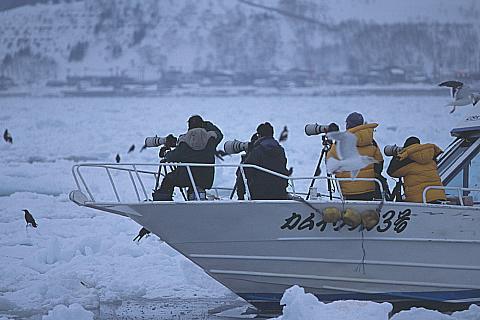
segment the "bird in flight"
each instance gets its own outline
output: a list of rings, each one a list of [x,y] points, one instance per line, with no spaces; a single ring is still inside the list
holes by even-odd
[[[135,150],[135,146],[136,145],[132,144],[129,149],[127,153],[130,153],[134,151]]]
[[[477,104],[480,99],[480,92],[474,90],[470,87],[459,81],[452,80],[446,81],[439,84],[439,86],[443,87],[447,87],[451,88],[451,93],[453,100],[446,105],[453,107],[450,113],[454,112],[457,106],[463,106],[471,104],[474,106]]]
[[[328,159],[326,164],[328,173],[331,174],[338,172],[349,171],[352,178],[356,178],[360,170],[372,163],[376,163],[377,161],[370,157],[360,155],[357,148],[357,137],[353,134],[347,131],[341,132],[331,132],[327,133],[327,138],[335,141],[336,151],[338,159],[332,158]]]

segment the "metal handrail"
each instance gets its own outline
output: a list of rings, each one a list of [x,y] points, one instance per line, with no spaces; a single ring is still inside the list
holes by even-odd
[[[465,191],[476,192],[480,192],[480,189],[474,188],[453,187],[437,186],[429,186],[424,189],[422,196],[423,203],[427,203],[426,200],[426,196],[427,192],[434,189],[439,190],[453,190],[457,191],[459,200],[461,206],[464,206],[463,197],[463,192]]]
[[[338,182],[345,181],[367,181],[374,182],[379,186],[383,199],[384,197],[384,190],[380,181],[375,178],[340,178],[325,176],[308,176],[290,177],[262,167],[250,164],[212,164],[190,163],[163,163],[125,163],[121,164],[103,163],[93,163],[77,164],[72,167],[72,172],[78,191],[84,189],[87,193],[91,201],[95,202],[93,195],[88,186],[79,168],[88,167],[93,167],[106,169],[111,184],[118,202],[121,202],[120,197],[116,189],[115,184],[111,175],[109,169],[129,172],[130,178],[138,199],[140,202],[138,191],[135,180],[132,176],[133,171],[140,185],[146,200],[148,200],[148,196],[143,182],[140,176],[141,173],[156,175],[157,171],[138,170],[136,166],[154,166],[158,168],[158,166],[168,167],[172,166],[181,167],[186,167],[190,181],[196,197],[196,199],[200,199],[197,187],[195,183],[193,175],[191,171],[191,167],[204,167],[239,168],[248,198],[251,199],[251,195],[248,186],[246,175],[244,169],[246,168],[255,169],[274,176],[285,179],[291,182],[293,195],[297,195],[294,185],[294,181],[299,180],[331,180],[336,184],[341,200],[345,201]],[[132,168],[124,168],[129,166]]]

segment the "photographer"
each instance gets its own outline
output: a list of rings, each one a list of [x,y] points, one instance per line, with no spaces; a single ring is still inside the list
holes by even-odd
[[[360,170],[357,178],[379,178],[383,169],[383,156],[377,144],[373,138],[374,129],[379,125],[374,123],[370,124],[364,124],[364,117],[359,113],[353,111],[346,119],[346,129],[357,137],[357,149],[360,155],[374,158],[378,163],[368,165]],[[372,181],[340,181],[340,185],[342,193],[347,200],[353,200],[370,201],[377,197],[381,197],[377,184]],[[327,155],[327,159],[333,157],[338,159],[335,143],[331,148]],[[350,172],[339,172],[334,175],[338,178],[351,178]]]
[[[399,151],[392,159],[387,170],[388,175],[398,178],[404,177],[405,202],[423,202],[423,190],[429,186],[443,186],[437,171],[437,165],[435,160],[438,155],[443,152],[439,147],[433,144],[420,144],[420,140],[416,137],[409,137],[405,142],[403,147]],[[434,203],[447,200],[444,190],[438,189],[433,189],[427,192],[426,197],[427,202]]]
[[[253,146],[248,153],[244,163],[255,165],[271,170],[284,175],[289,175],[286,165],[287,161],[284,150],[277,141],[273,138],[274,130],[271,124],[267,122],[260,124],[257,128],[258,140],[253,143]],[[246,168],[245,171],[248,185],[252,200],[287,200],[287,193],[286,189],[288,185],[287,180],[253,168]]]
[[[188,131],[179,137],[177,145],[175,149],[166,153],[162,162],[196,163],[215,164],[215,152],[217,146],[223,138],[223,135],[218,127],[208,121],[204,121],[199,115],[193,115],[188,120]],[[165,176],[159,189],[155,191],[153,197],[155,201],[171,201],[174,187],[192,187],[189,175],[186,167],[179,167]],[[197,188],[208,189],[212,187],[214,178],[214,167],[191,167],[191,171]],[[188,192],[192,193],[193,189]]]

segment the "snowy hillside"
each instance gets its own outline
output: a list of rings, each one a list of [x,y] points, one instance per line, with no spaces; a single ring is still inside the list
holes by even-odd
[[[185,70],[226,70],[243,71],[303,69],[322,74],[331,72],[364,71],[370,67],[396,65],[431,74],[461,70],[478,71],[480,66],[479,43],[479,28],[475,22],[480,12],[480,4],[474,0],[450,1],[339,0],[313,1],[309,0],[235,1],[210,0],[194,1],[190,0],[168,1],[85,0],[80,2],[26,6],[0,12],[0,66],[3,74],[20,80],[37,82],[43,79],[63,78],[68,74],[114,74],[124,72],[136,77],[156,78],[162,70],[173,68]]]

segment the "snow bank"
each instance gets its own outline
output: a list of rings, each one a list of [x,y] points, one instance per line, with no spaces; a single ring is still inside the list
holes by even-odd
[[[284,305],[283,310],[283,315],[274,319],[279,320],[317,320],[321,319],[330,320],[388,320],[388,316],[392,309],[392,305],[388,303],[379,303],[364,301],[356,301],[350,300],[342,301],[338,301],[326,304],[321,302],[313,295],[309,293],[305,293],[304,289],[296,285],[286,290],[281,300],[281,304]]]
[[[281,300],[283,306],[283,314],[273,320],[370,320],[463,320],[476,320],[480,319],[480,307],[472,304],[468,310],[455,312],[450,315],[444,314],[437,311],[420,308],[415,308],[397,313],[390,318],[389,315],[393,308],[390,303],[378,303],[366,301],[356,301],[352,300],[338,301],[326,304],[321,302],[313,295],[305,292],[303,288],[296,285],[286,290]]]
[[[48,312],[48,315],[42,317],[42,320],[93,320],[95,315],[91,312],[84,309],[81,305],[77,304],[73,304],[69,306],[61,305],[57,306],[52,310]]]
[[[414,320],[418,319],[425,320],[476,320],[480,319],[480,307],[472,304],[468,310],[455,312],[450,315],[443,314],[437,311],[429,310],[422,308],[413,308],[409,310],[400,312],[394,315],[390,320]]]

